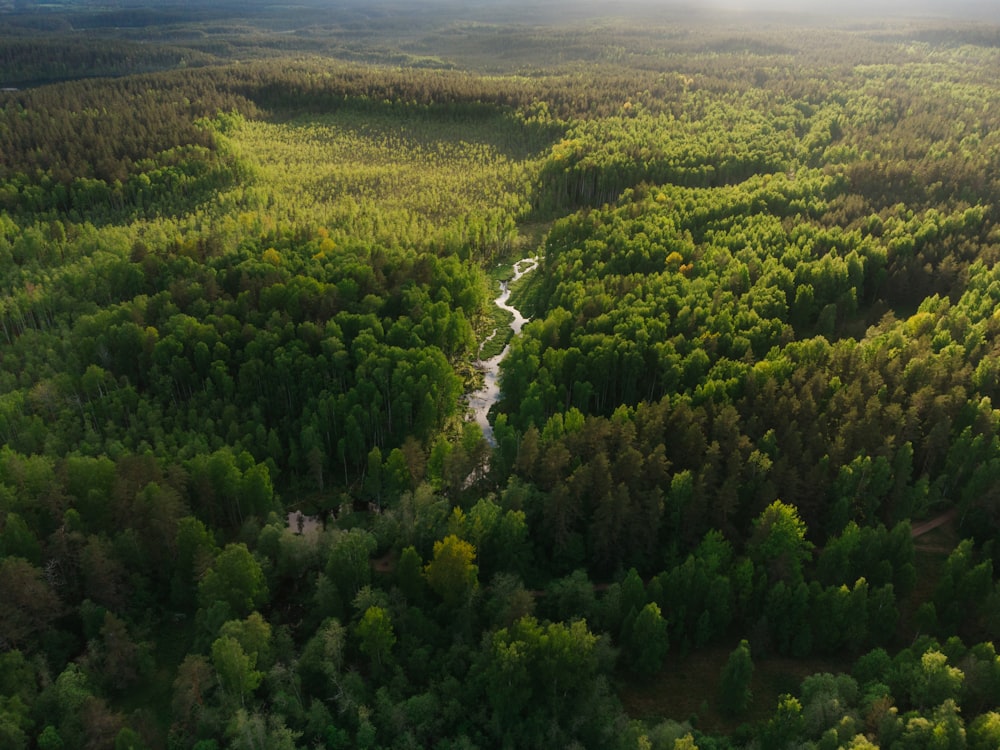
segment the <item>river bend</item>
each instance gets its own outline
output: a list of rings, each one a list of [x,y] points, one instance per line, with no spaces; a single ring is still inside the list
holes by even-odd
[[[490,445],[496,445],[493,429],[487,418],[490,409],[499,397],[499,388],[498,377],[500,364],[511,348],[509,344],[497,355],[486,360],[479,360],[476,365],[484,377],[483,387],[469,395],[467,400],[476,421],[482,430],[483,435]],[[518,335],[528,320],[515,308],[509,304],[510,291],[509,282],[502,282],[500,295],[493,301],[498,307],[511,313],[513,317],[510,326],[514,336]],[[511,282],[515,281],[536,268],[539,262],[537,257],[519,260],[514,266],[514,273]]]

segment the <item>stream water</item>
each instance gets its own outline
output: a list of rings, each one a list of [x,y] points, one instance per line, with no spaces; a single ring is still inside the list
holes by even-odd
[[[467,399],[476,421],[481,428],[485,439],[492,445],[496,444],[492,427],[487,418],[490,409],[499,397],[499,389],[498,376],[500,364],[510,349],[509,344],[499,354],[486,360],[479,360],[476,365],[484,374],[484,383],[482,388],[470,394]],[[494,301],[497,306],[513,315],[510,327],[514,336],[518,335],[528,320],[515,308],[508,304],[510,295],[509,282],[502,282],[501,293]],[[515,281],[538,266],[538,258],[526,258],[514,264],[514,273],[511,281]],[[494,331],[487,341],[498,333]]]
[[[480,426],[484,436],[491,446],[496,446],[493,430],[487,418],[490,409],[499,397],[498,373],[500,364],[510,349],[509,343],[499,354],[486,360],[478,360],[476,367],[482,371],[484,376],[484,384],[482,388],[470,394],[467,398],[468,403],[474,414],[475,419]],[[296,510],[287,513],[287,526],[298,534],[311,535],[319,533],[323,528],[321,519],[317,516],[308,516]],[[493,302],[502,309],[510,312],[513,316],[510,326],[514,336],[518,335],[528,320],[515,308],[508,304],[510,295],[509,282],[502,282],[500,295]],[[519,260],[514,266],[514,272],[511,281],[515,281],[538,266],[538,257]],[[489,341],[499,333],[495,330],[483,343]]]

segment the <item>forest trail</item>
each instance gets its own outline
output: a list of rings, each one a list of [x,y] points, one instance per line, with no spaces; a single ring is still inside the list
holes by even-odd
[[[911,538],[916,539],[941,526],[953,520],[957,515],[957,509],[953,508],[934,518],[916,525],[911,528]]]

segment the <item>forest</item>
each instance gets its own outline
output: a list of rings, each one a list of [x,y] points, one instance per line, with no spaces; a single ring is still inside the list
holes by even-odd
[[[579,748],[642,750],[996,750],[1000,741],[1000,404],[1000,48],[1000,17],[745,15],[670,5],[349,2],[0,3],[0,747],[16,750],[223,750]],[[483,361],[505,348],[488,440],[467,402],[485,380]],[[531,320],[516,337],[493,299],[523,258],[538,266],[511,284],[511,303]]]

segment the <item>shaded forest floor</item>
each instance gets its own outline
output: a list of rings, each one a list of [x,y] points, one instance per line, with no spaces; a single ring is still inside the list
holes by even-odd
[[[900,604],[899,639],[902,644],[909,644],[920,634],[916,616],[921,604],[932,600],[945,561],[961,540],[955,522],[957,515],[956,511],[952,510],[942,515],[913,527],[914,545],[914,562],[917,573],[916,585],[911,596]]]
[[[718,702],[720,676],[730,654],[738,643],[739,638],[685,655],[673,650],[669,655],[663,669],[651,679],[622,674],[619,696],[628,715],[637,719],[686,721],[703,732],[730,734],[745,721],[765,720],[772,715],[779,698],[784,693],[796,694],[804,677],[821,672],[839,673],[850,669],[855,657],[794,659],[776,655],[754,656],[753,703],[750,713],[743,720],[732,720],[719,711]],[[911,596],[901,603],[897,646],[908,646],[919,634],[915,615],[921,604],[932,599],[944,562],[960,541],[955,523],[956,513],[952,510],[913,527],[917,583]]]
[[[719,710],[718,702],[720,675],[738,640],[701,649],[685,656],[675,652],[670,654],[662,671],[651,679],[631,678],[620,687],[619,696],[626,711],[633,718],[642,719],[686,721],[705,733],[731,733],[745,721],[763,720],[772,715],[780,695],[787,693],[796,694],[803,678],[818,672],[842,673],[850,664],[840,660],[819,658],[795,659],[773,655],[761,658],[754,657],[754,670],[752,683],[753,703],[750,713],[742,720],[731,720]]]

